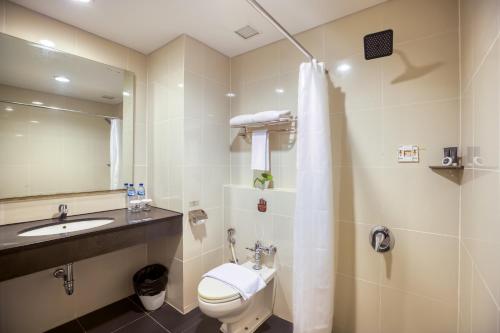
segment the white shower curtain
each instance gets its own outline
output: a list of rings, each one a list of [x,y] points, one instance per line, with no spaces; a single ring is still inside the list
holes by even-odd
[[[119,189],[122,188],[121,176],[120,175],[122,152],[122,119],[111,119],[110,122],[111,127],[110,132],[110,186],[111,190]]]
[[[294,333],[332,333],[334,290],[334,241],[333,196],[331,141],[328,94],[328,84],[324,64],[314,61],[301,64],[299,79],[297,157],[296,203],[294,227],[293,296]]]

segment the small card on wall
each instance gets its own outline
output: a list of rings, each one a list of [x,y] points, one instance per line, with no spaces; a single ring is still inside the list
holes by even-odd
[[[400,146],[398,152],[398,162],[401,163],[418,163],[419,161],[419,147],[415,145],[403,145],[405,146]]]

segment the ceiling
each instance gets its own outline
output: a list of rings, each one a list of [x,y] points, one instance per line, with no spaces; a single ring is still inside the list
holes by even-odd
[[[281,39],[284,37],[244,0],[93,0],[89,3],[84,3],[74,0],[10,0],[16,3],[51,17],[93,33],[146,54],[150,53],[181,34],[187,34],[218,50],[228,56],[234,56]],[[261,0],[260,4],[268,11],[292,34],[301,32],[333,20],[381,3],[386,0]],[[246,25],[250,25],[257,29],[261,34],[246,40],[236,35],[234,31]]]

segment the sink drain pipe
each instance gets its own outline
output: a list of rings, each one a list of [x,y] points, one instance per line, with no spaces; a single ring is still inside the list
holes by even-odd
[[[56,278],[63,279],[63,285],[67,295],[72,295],[74,291],[73,267],[73,263],[68,263],[62,268],[56,269],[52,275]]]

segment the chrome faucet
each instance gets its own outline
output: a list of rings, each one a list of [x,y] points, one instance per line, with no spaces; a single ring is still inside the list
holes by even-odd
[[[262,255],[271,255],[276,253],[277,252],[277,248],[275,246],[271,245],[267,247],[263,246],[261,242],[260,241],[256,241],[254,248],[249,248],[247,247],[246,249],[251,251],[254,252],[254,258],[255,264],[252,269],[258,270],[262,269]]]
[[[62,220],[66,219],[66,218],[68,214],[68,208],[66,204],[60,204],[58,208],[58,213],[57,213],[55,218]]]

